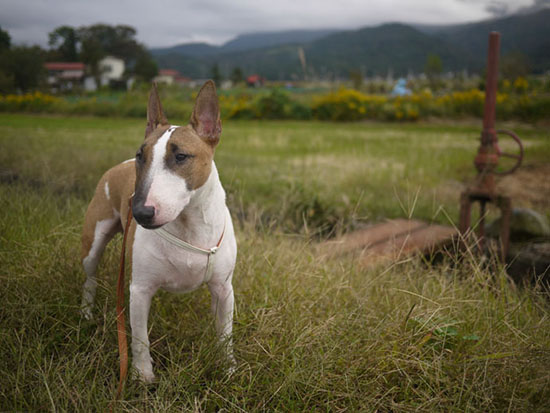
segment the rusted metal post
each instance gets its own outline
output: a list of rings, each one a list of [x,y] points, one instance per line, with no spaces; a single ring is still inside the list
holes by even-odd
[[[487,77],[485,91],[485,99],[483,125],[478,152],[474,161],[478,174],[474,185],[461,194],[460,203],[460,213],[459,230],[464,235],[469,234],[471,227],[471,210],[473,202],[480,202],[480,220],[477,233],[479,240],[479,247],[483,252],[485,243],[485,231],[484,227],[486,208],[486,204],[490,202],[498,206],[501,211],[501,218],[500,249],[502,260],[506,258],[509,244],[510,222],[512,209],[510,197],[495,194],[495,175],[502,175],[512,173],[520,166],[523,155],[523,148],[520,140],[513,132],[496,130],[495,123],[498,77],[498,66],[500,42],[500,34],[492,31],[489,36],[489,45],[487,63]],[[520,151],[519,155],[501,153],[498,143],[497,133],[503,133],[512,137],[519,146]],[[503,172],[496,172],[500,155],[517,159],[516,163],[510,170]]]
[[[487,64],[487,76],[485,90],[485,101],[484,108],[483,129],[481,135],[481,143],[476,157],[474,163],[478,172],[478,177],[477,188],[480,192],[493,193],[495,188],[494,171],[498,163],[499,153],[495,128],[496,102],[498,79],[498,62],[500,43],[500,34],[496,32],[491,32],[489,36],[489,44]]]

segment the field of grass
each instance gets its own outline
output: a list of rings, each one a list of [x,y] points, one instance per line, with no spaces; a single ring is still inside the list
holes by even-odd
[[[150,319],[152,353],[159,382],[150,388],[130,380],[120,411],[342,411],[476,411],[550,411],[550,303],[540,287],[515,288],[501,271],[490,273],[469,257],[432,267],[415,258],[365,270],[350,260],[320,260],[313,246],[318,239],[388,217],[413,217],[447,223],[458,216],[458,191],[474,174],[472,163],[477,147],[479,124],[341,124],[306,122],[226,122],[216,160],[236,224],[239,251],[235,280],[236,306],[234,337],[238,369],[231,378],[225,377],[209,311],[209,294],[204,288],[190,295],[158,294],[153,303]],[[81,320],[78,310],[84,277],[79,260],[79,234],[85,208],[102,173],[116,163],[132,157],[143,136],[144,123],[134,119],[48,117],[0,114],[0,372],[0,411],[104,411],[113,396],[118,375],[114,289],[120,241],[117,237],[107,250],[100,268],[95,323]],[[526,142],[526,164],[540,165],[550,160],[550,136],[548,131],[523,125],[512,125]]]

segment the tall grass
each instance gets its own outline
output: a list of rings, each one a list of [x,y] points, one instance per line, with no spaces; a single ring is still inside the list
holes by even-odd
[[[390,178],[401,171],[380,172],[368,164],[385,155],[390,162],[426,162],[415,141],[427,142],[435,152],[445,130],[453,137],[472,132],[469,127],[414,126],[401,132],[383,125],[343,125],[246,123],[226,125],[216,157],[234,211],[241,211],[237,227],[239,254],[234,283],[237,304],[234,329],[237,372],[227,378],[216,341],[206,288],[189,295],[159,294],[154,298],[150,319],[152,351],[159,383],[148,387],[129,380],[123,400],[117,405],[120,411],[420,411],[548,411],[550,388],[550,304],[539,286],[519,289],[510,284],[502,268],[492,273],[468,256],[458,262],[452,255],[435,268],[414,257],[368,269],[361,268],[351,259],[335,260],[319,256],[308,231],[288,232],[295,218],[279,221],[275,206],[286,201],[291,212],[293,197],[306,200],[318,190],[320,202],[343,213],[356,211],[357,216],[375,216],[366,204],[405,215],[412,211],[418,186],[422,186],[415,208],[432,212],[430,202],[422,200],[424,190],[435,191],[446,180],[469,169],[468,150],[457,145],[457,155],[433,163],[446,166],[440,174],[412,173],[402,188]],[[2,117],[1,138],[0,231],[0,411],[104,411],[114,393],[118,373],[115,318],[115,278],[120,238],[109,245],[100,268],[95,322],[82,321],[78,312],[83,275],[79,261],[79,235],[83,214],[97,178],[107,166],[130,157],[142,137],[142,125],[131,121],[18,117]],[[364,195],[361,202],[338,200],[355,185],[377,189],[378,200]],[[350,179],[354,169],[371,170],[378,180]],[[377,153],[363,166],[359,157],[370,151]],[[525,130],[533,142],[540,142],[540,132]],[[437,200],[448,208],[451,201]]]

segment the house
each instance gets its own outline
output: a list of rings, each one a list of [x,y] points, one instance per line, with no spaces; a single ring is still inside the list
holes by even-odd
[[[99,62],[99,67],[101,75],[101,85],[103,86],[112,84],[113,82],[122,81],[125,69],[125,65],[124,60],[113,56],[107,56]]]
[[[263,86],[265,82],[265,78],[257,74],[252,74],[254,75],[251,75],[246,78],[246,82],[249,87],[259,87]]]
[[[158,83],[163,83],[169,85],[177,84],[180,85],[187,85],[191,82],[190,78],[183,76],[176,70],[170,69],[160,69],[158,75],[153,80]]]
[[[47,71],[47,83],[53,91],[58,91],[71,90],[76,87],[80,87],[84,84],[85,67],[84,63],[78,62],[48,62],[43,65]]]
[[[107,86],[126,89],[126,82],[124,78],[125,68],[125,63],[122,59],[112,56],[107,56],[100,60],[98,64],[100,75],[100,87]],[[95,80],[92,76],[87,76],[84,81],[84,86],[86,90],[93,91],[97,89],[97,86]]]

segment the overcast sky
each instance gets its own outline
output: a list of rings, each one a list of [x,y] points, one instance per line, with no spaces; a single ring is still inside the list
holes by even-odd
[[[65,25],[76,27],[98,23],[131,25],[138,30],[138,40],[150,47],[170,46],[181,43],[203,41],[214,44],[221,44],[240,34],[261,31],[328,28],[350,29],[390,22],[441,24],[469,22],[508,14],[530,7],[535,3],[549,4],[550,0],[268,0],[47,0],[0,0],[0,27],[9,32],[14,44],[37,44],[47,46],[48,33],[58,26]]]

